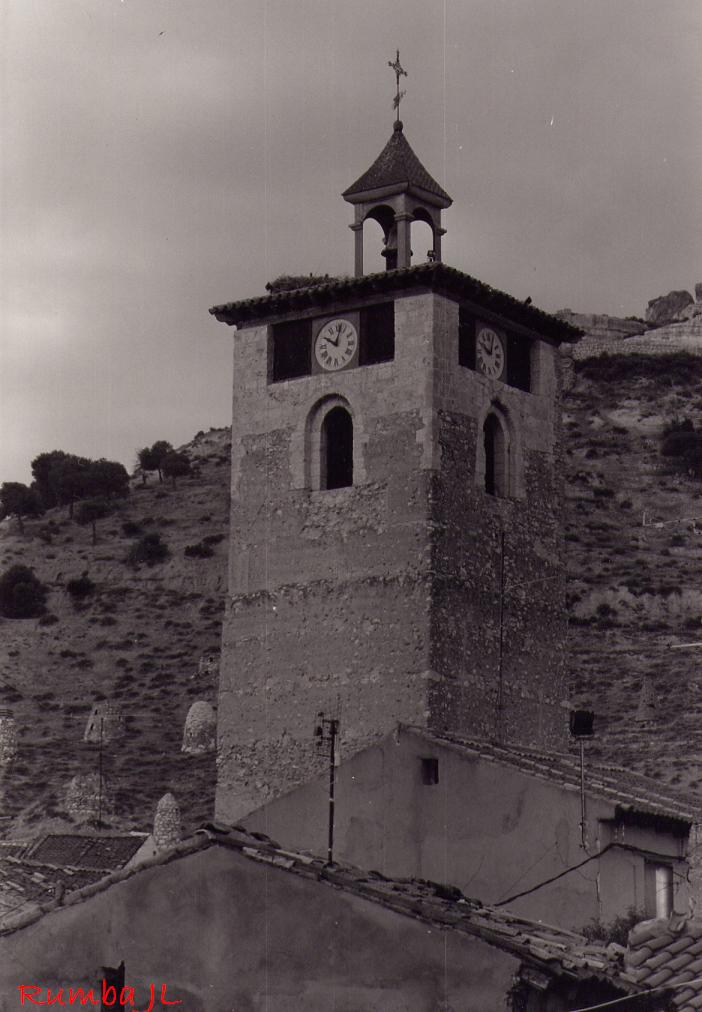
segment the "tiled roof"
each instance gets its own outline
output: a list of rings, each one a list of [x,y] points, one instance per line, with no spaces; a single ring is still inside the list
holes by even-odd
[[[620,768],[598,766],[585,758],[585,786],[588,794],[617,805],[622,813],[632,811],[690,824],[702,821],[702,801],[698,796],[677,791],[647,777]],[[536,777],[579,789],[581,772],[579,758],[563,753],[546,753],[530,748],[478,740],[466,739],[445,735],[432,735],[419,728],[406,726],[406,730],[438,745],[459,750],[485,760],[508,765]]]
[[[386,295],[412,288],[436,291],[452,295],[492,314],[519,325],[537,334],[562,342],[571,342],[580,338],[582,331],[561,320],[511,296],[441,262],[435,262],[339,280],[311,287],[278,292],[268,296],[261,296],[215,306],[208,311],[220,321],[232,325],[240,325],[252,321],[269,319],[286,313],[317,308],[323,311],[325,304],[345,300],[349,302],[375,294]]]
[[[341,194],[345,198],[382,188],[400,185],[417,187],[439,198],[448,205],[453,202],[444,189],[434,180],[419,160],[404,135],[401,122],[397,121],[394,126],[393,134],[379,155],[368,170]]]
[[[102,835],[52,833],[41,838],[25,855],[26,860],[34,862],[66,868],[108,871],[123,867],[134,855],[143,844],[147,837],[143,834]]]
[[[581,980],[595,977],[608,980],[623,991],[635,994],[640,988],[632,978],[621,979],[623,950],[620,946],[591,943],[579,934],[516,916],[506,911],[486,906],[465,896],[457,888],[419,879],[388,879],[379,873],[339,864],[328,866],[323,858],[283,848],[263,834],[249,832],[242,828],[212,824],[199,831],[192,837],[136,867],[121,869],[28,911],[21,911],[14,919],[6,918],[0,927],[0,934],[8,934],[31,924],[50,911],[79,903],[119,882],[150,869],[212,846],[223,846],[237,851],[247,858],[342,890],[429,924],[438,929],[462,931],[509,952],[529,965],[552,975]]]
[[[42,902],[52,901],[60,892],[77,890],[100,878],[105,872],[71,869],[24,862],[21,858],[0,856],[0,923],[17,915],[18,911],[36,910]]]
[[[702,1007],[702,921],[674,915],[670,919],[645,921],[635,926],[630,932],[628,949],[624,958],[624,978],[646,990],[662,987],[671,989],[673,1005],[680,1012],[698,1012]]]

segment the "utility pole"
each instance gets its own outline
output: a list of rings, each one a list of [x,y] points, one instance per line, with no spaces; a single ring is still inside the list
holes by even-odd
[[[333,861],[334,829],[335,819],[335,785],[336,775],[335,771],[338,764],[337,744],[339,733],[339,720],[335,718],[325,718],[324,713],[320,711],[317,715],[317,724],[315,728],[315,734],[318,750],[322,751],[324,746],[328,746],[329,770],[329,799],[328,832],[327,865],[331,865]]]

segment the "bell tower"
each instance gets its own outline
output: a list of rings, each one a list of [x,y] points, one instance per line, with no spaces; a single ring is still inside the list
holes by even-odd
[[[392,136],[376,160],[342,195],[345,200],[354,205],[354,222],[350,227],[354,233],[354,272],[357,277],[363,275],[363,227],[366,219],[376,220],[383,230],[384,246],[382,253],[388,270],[410,267],[412,254],[410,242],[411,221],[422,221],[430,226],[433,238],[432,247],[428,252],[428,260],[435,262],[441,261],[441,238],[446,231],[441,226],[441,210],[449,207],[452,201],[448,194],[429,174],[417,157],[403,133],[403,124],[399,117],[399,108],[404,92],[399,90],[400,76],[407,76],[400,63],[398,50],[395,62],[388,64],[396,73],[397,89],[394,103],[397,113]]]
[[[217,817],[231,822],[316,776],[321,760],[316,757],[313,734],[317,712],[339,718],[342,757],[378,741],[401,723],[431,729],[433,733],[551,746],[565,733],[564,696],[565,597],[561,547],[561,446],[558,344],[580,336],[571,326],[439,262],[440,212],[451,200],[420,165],[396,123],[392,138],[372,167],[343,195],[356,206],[356,227],[373,214],[385,223],[388,270],[364,276],[356,244],[356,277],[216,306],[209,312],[235,329],[229,585],[223,635],[219,696]],[[434,262],[409,266],[408,216],[428,215],[434,230]]]

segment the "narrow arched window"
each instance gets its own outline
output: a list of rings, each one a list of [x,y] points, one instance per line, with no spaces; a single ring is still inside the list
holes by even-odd
[[[501,497],[508,496],[508,449],[504,430],[498,418],[493,414],[488,414],[483,427],[485,468],[485,491],[489,494]]]
[[[342,407],[335,407],[327,413],[322,424],[320,446],[321,456],[321,489],[333,489],[351,486],[353,482],[353,423],[349,412]]]

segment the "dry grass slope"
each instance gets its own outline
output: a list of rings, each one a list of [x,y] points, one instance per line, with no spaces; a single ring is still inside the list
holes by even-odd
[[[698,428],[702,423],[702,357],[681,353],[668,356],[604,356],[577,363],[576,383],[565,399],[564,428],[568,461],[566,546],[569,575],[570,649],[575,702],[595,709],[598,733],[590,753],[681,787],[702,788],[702,682],[699,650],[670,649],[670,644],[702,640],[702,589],[699,582],[702,559],[702,483],[684,473],[672,459],[660,457],[659,442],[664,425],[676,417],[688,416]],[[643,678],[648,678],[656,702],[655,716],[646,723],[636,718]],[[699,517],[699,524],[682,518]]]
[[[216,703],[216,671],[198,671],[200,656],[219,651],[226,574],[229,483],[229,430],[213,430],[184,447],[197,469],[193,476],[178,480],[176,489],[152,475],[145,486],[136,478],[130,495],[114,515],[98,523],[96,545],[92,546],[90,528],[74,524],[61,509],[26,524],[23,536],[11,519],[0,524],[0,570],[17,561],[29,565],[50,589],[47,618],[0,621],[3,652],[0,662],[0,706],[10,706],[21,730],[19,753],[2,785],[2,814],[13,818],[15,836],[66,824],[65,789],[73,775],[97,772],[98,746],[83,743],[83,732],[93,703],[113,699],[124,709],[126,736],[103,748],[103,770],[111,803],[104,821],[115,827],[150,829],[157,799],[169,789],[178,797],[188,827],[196,826],[211,816],[215,777],[215,756],[191,757],[180,753],[183,725],[188,708],[196,698]],[[171,555],[162,564],[135,568],[124,562],[129,550],[141,534],[159,532]],[[68,582],[85,574],[95,585],[94,591],[78,602],[67,591]],[[206,557],[185,557],[185,547],[207,543]]]

